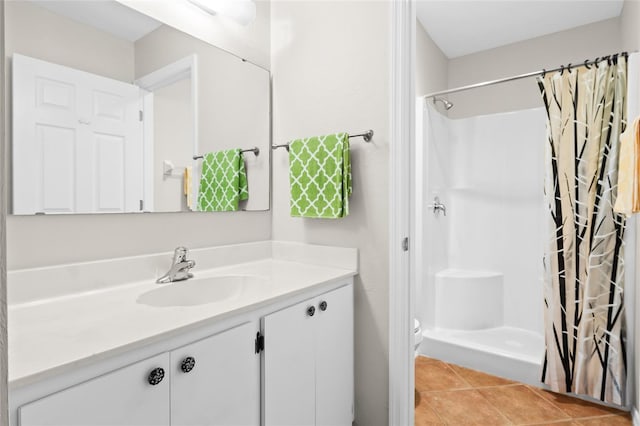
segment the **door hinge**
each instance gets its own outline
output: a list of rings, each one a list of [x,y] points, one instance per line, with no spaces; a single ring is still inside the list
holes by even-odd
[[[406,237],[402,240],[402,247],[403,251],[408,251],[409,249],[409,239],[410,238]]]
[[[139,210],[142,211],[143,211],[144,207],[144,202],[141,198],[141,200],[139,200]]]
[[[257,354],[263,351],[264,351],[264,336],[259,332],[257,332],[255,340],[255,353]]]
[[[144,112],[141,110],[139,110],[139,121],[143,121],[144,119]]]

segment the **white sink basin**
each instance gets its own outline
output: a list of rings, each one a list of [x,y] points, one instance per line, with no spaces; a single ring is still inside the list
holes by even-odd
[[[230,301],[250,292],[257,295],[266,289],[269,280],[256,276],[234,275],[226,275],[204,278],[199,278],[158,285],[159,287],[141,294],[136,303],[157,307],[184,306],[193,306]]]

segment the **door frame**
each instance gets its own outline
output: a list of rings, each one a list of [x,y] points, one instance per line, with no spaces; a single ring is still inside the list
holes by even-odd
[[[411,213],[413,187],[415,183],[411,178],[413,167],[411,160],[414,149],[415,127],[415,78],[414,74],[415,54],[415,0],[396,0],[391,3],[391,121],[389,215],[389,230],[390,242],[389,265],[390,269],[389,284],[389,425],[414,425],[414,364],[413,349],[414,287],[411,282],[410,247],[414,245],[408,240],[405,248],[405,239],[414,234],[414,219]]]
[[[8,425],[8,376],[7,299],[7,261],[6,254],[7,250],[6,231],[6,222],[8,198],[7,176],[9,169],[9,160],[7,156],[7,145],[10,140],[10,130],[6,127],[8,110],[6,94],[6,58],[0,70],[0,128],[5,129],[0,132],[0,256],[0,425]],[[0,57],[5,58],[4,32],[0,36]],[[4,12],[5,2],[0,0],[0,22],[4,22]]]
[[[199,140],[198,136],[199,130],[198,67],[198,59],[197,54],[193,54],[162,67],[135,80],[134,83],[141,88],[141,108],[146,116],[153,117],[153,91],[190,77],[190,89],[191,101],[190,110],[192,117],[192,142],[193,156],[199,155]],[[144,119],[144,179],[145,211],[154,211],[154,195],[153,180],[154,166],[153,121]],[[194,199],[197,199],[197,192],[194,192]],[[198,191],[195,187],[191,191]]]

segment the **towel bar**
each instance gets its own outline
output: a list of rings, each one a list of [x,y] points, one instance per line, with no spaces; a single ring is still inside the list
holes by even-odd
[[[369,142],[371,141],[374,134],[374,130],[369,130],[365,132],[360,134],[349,135],[349,138],[362,137],[363,137],[364,141],[368,143]],[[288,152],[289,148],[289,144],[288,143],[286,144],[272,145],[272,149],[285,148]]]
[[[242,153],[247,152],[253,152],[255,156],[258,156],[260,152],[260,149],[257,147],[253,147],[255,148],[241,150]],[[199,159],[203,159],[203,155],[194,155],[193,158],[195,160]]]

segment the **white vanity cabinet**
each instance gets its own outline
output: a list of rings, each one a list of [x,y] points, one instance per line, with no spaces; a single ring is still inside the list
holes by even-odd
[[[117,370],[22,406],[19,410],[19,426],[92,426],[96,425],[123,426],[202,425],[219,426],[254,426],[260,424],[260,356],[255,352],[254,341],[257,328],[257,321],[246,323],[174,350]]]
[[[198,425],[239,425],[254,426],[260,424],[260,356],[255,352],[254,341],[256,333],[256,323],[250,322],[178,349],[171,351],[171,424],[183,426]]]
[[[25,386],[10,395],[11,426],[186,426],[192,425],[223,426],[283,426],[287,425],[350,426],[353,418],[354,378],[353,283],[351,278],[342,278],[304,292],[290,295],[180,332],[175,331],[165,339],[158,337],[148,344],[68,371]]]
[[[305,425],[329,426],[351,425],[353,417],[354,379],[353,302],[353,285],[348,285],[267,315],[263,319],[265,343],[264,358],[264,426]]]
[[[168,376],[169,366],[169,354],[165,353],[142,361],[61,391],[20,407],[18,411],[19,424],[23,426],[85,426],[89,425],[112,426],[156,426],[169,425],[170,380]]]

